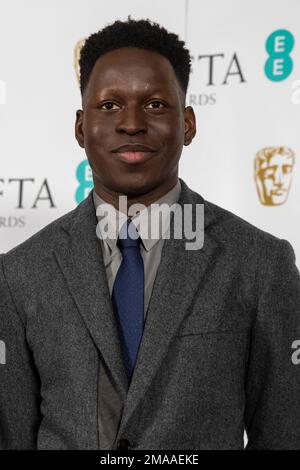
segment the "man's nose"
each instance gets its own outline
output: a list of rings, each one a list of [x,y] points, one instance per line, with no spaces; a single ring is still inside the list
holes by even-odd
[[[146,120],[143,109],[136,106],[128,106],[123,109],[119,115],[119,119],[116,125],[116,132],[125,132],[129,134],[135,134],[141,132],[147,132],[147,127]]]

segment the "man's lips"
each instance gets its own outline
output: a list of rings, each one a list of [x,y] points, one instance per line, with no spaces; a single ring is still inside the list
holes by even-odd
[[[111,151],[119,158],[119,159],[127,163],[139,163],[144,161],[152,157],[155,152],[153,148],[141,144],[135,143],[130,144],[126,144],[119,147]]]
[[[153,156],[155,152],[151,151],[146,152],[136,151],[124,151],[122,152],[117,152],[116,155],[119,159],[127,163],[139,163],[144,161],[147,160]]]

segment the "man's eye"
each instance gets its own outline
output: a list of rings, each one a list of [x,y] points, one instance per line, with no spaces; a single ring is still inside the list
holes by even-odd
[[[161,107],[156,106],[158,105],[162,105],[164,108],[164,104],[162,102],[158,101],[153,101],[147,106],[153,105],[155,106],[150,109],[160,109]]]
[[[109,110],[113,109],[113,106],[118,106],[115,103],[111,102],[106,102],[104,103],[99,106],[101,110],[102,109]],[[103,108],[104,107],[106,108]]]

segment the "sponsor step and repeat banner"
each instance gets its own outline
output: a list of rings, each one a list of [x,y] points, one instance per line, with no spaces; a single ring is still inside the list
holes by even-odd
[[[186,105],[193,105],[197,120],[197,135],[190,147],[184,147],[179,174],[189,186],[207,199],[233,212],[262,229],[292,242],[300,266],[300,20],[300,0],[250,0],[169,0],[149,2],[145,0],[89,0],[85,3],[81,0],[1,0],[0,30],[0,252],[5,252],[22,242],[52,221],[72,209],[85,198],[93,186],[91,171],[82,149],[78,147],[74,134],[75,113],[81,106],[78,78],[78,62],[81,47],[86,37],[117,19],[125,20],[129,14],[134,19],[148,18],[161,24],[184,39],[192,54],[192,70]]]

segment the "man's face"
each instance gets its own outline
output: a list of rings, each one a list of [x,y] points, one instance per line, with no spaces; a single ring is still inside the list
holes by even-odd
[[[134,196],[142,195],[161,187],[168,187],[168,181],[177,183],[178,165],[183,145],[189,145],[196,133],[195,117],[191,107],[185,108],[185,97],[171,64],[165,57],[155,52],[137,48],[121,48],[107,53],[97,60],[83,95],[83,111],[77,111],[76,128],[76,137],[80,145],[84,148],[92,170],[95,188],[98,193],[102,192],[124,194]],[[117,151],[118,147],[131,144],[147,146],[149,149],[125,149]]]

